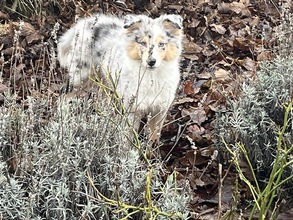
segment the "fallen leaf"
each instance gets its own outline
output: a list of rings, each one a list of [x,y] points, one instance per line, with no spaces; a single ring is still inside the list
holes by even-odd
[[[210,26],[212,31],[213,31],[222,35],[226,32],[226,27],[225,29],[223,25],[211,24]]]
[[[190,107],[189,112],[190,110],[189,114],[192,121],[193,122],[197,124],[198,125],[200,125],[207,120],[206,112],[205,111],[203,107]]]
[[[217,50],[213,48],[208,47],[210,46],[205,46],[202,51],[202,54],[206,56],[206,57],[210,57],[218,52],[217,51]]]
[[[194,87],[195,89],[199,89],[200,91],[200,87],[201,88],[205,85],[208,80],[206,79],[203,79],[199,80],[194,83]]]
[[[233,42],[233,46],[241,50],[242,51],[252,51],[253,45],[250,41],[244,38],[240,38],[238,37],[236,38],[235,38]]]
[[[26,35],[26,39],[28,43],[29,44],[30,44],[36,41],[41,40],[42,36],[36,32],[31,34],[27,36]]]
[[[199,126],[195,124],[193,125],[188,126],[187,131],[191,133],[194,133],[198,135],[201,135],[205,133],[205,129],[204,128]]]
[[[246,57],[246,58],[238,62],[247,70],[250,71],[256,71],[256,62],[250,58],[248,57]]]
[[[3,93],[9,89],[10,88],[5,85],[1,83],[0,86],[0,93]]]
[[[235,1],[229,4],[229,9],[237,14],[241,13],[242,12],[246,9],[246,7],[243,3],[235,2]]]
[[[0,19],[4,20],[8,20],[9,18],[7,14],[2,12],[1,10],[0,12]]]
[[[200,179],[196,179],[195,182],[197,186],[201,186],[201,187],[206,185],[206,183]]]
[[[219,13],[224,13],[224,14],[233,12],[239,15],[246,17],[251,17],[251,14],[247,6],[242,3],[238,2],[233,1],[235,2],[229,3],[222,3],[218,4],[218,9]]]
[[[264,51],[260,52],[257,56],[257,60],[260,61],[266,61],[271,60],[273,56],[271,51]]]
[[[212,76],[210,72],[205,71],[199,74],[197,74],[197,77],[200,79],[210,79]]]
[[[195,103],[199,101],[199,99],[197,98],[186,97],[182,98],[179,98],[177,101],[176,99],[174,105],[178,105],[186,103]]]
[[[291,209],[283,213],[280,213],[277,218],[277,220],[292,219],[293,219],[293,208],[291,208]]]
[[[209,161],[209,158],[201,155],[200,150],[191,150],[187,152],[186,152],[185,156],[180,159],[180,162],[186,166],[191,167],[200,165],[205,164]]]
[[[218,68],[214,73],[216,81],[217,80],[224,81],[224,80],[229,78],[230,72],[224,69],[220,68]]]
[[[185,80],[184,87],[184,92],[186,95],[197,94],[200,90],[200,88],[195,88],[192,81],[188,80],[186,82]]]
[[[4,36],[10,33],[10,25],[8,24],[0,24],[0,37]]]

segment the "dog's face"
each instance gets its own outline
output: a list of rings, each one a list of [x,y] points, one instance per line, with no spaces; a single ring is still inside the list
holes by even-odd
[[[167,62],[178,59],[181,52],[182,28],[182,18],[178,15],[163,15],[156,19],[152,19],[146,16],[140,15],[142,16],[125,16],[125,27],[127,36],[129,40],[127,49],[128,55],[131,59],[136,60],[140,60],[143,66],[150,69],[154,69],[160,66],[163,61]]]

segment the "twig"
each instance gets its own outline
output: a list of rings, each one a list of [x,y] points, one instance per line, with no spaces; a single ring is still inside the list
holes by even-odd
[[[218,188],[219,186],[218,193],[218,215],[217,219],[219,220],[221,217],[221,211],[222,207],[221,205],[222,189],[222,185],[223,181],[222,174],[222,164],[219,163],[218,171],[219,175],[219,184]]]

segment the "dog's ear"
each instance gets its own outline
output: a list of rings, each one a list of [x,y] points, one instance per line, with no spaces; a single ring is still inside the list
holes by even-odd
[[[141,22],[141,20],[140,16],[134,15],[127,15],[123,17],[124,23],[124,28],[129,28],[134,25]]]
[[[181,29],[183,28],[183,19],[180,15],[171,14],[167,15],[163,15],[158,18],[162,21],[164,27],[168,29],[168,28],[172,28]]]
[[[142,19],[140,16],[134,15],[127,15],[123,18],[124,22],[124,27],[126,30],[127,37],[128,36],[130,36],[135,32],[141,27]]]

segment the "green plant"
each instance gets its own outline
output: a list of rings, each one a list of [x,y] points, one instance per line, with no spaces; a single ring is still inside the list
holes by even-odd
[[[284,123],[281,129],[278,133],[276,154],[272,169],[266,184],[263,189],[260,187],[258,178],[257,178],[245,147],[243,144],[237,144],[236,148],[241,150],[252,174],[253,178],[253,182],[247,178],[242,170],[240,165],[241,159],[239,152],[235,151],[226,144],[225,145],[231,156],[232,161],[234,164],[241,180],[245,182],[253,196],[254,205],[250,214],[249,219],[252,219],[254,214],[258,211],[258,219],[261,220],[268,219],[271,215],[270,219],[275,219],[277,216],[278,202],[276,202],[278,194],[278,190],[289,180],[293,179],[293,174],[287,177],[282,179],[282,176],[284,172],[288,167],[292,167],[293,161],[292,157],[293,145],[288,146],[288,144],[284,136],[286,130],[288,126],[288,118],[291,111],[293,102],[290,102],[285,108]],[[269,213],[270,210],[273,213]]]
[[[285,58],[278,57],[272,61],[263,63],[260,70],[257,75],[257,80],[249,84],[245,83],[241,86],[242,92],[239,98],[233,100],[229,100],[228,107],[229,110],[224,114],[218,116],[216,130],[217,136],[220,137],[218,146],[225,151],[225,148],[221,143],[222,136],[228,145],[240,142],[245,146],[252,164],[255,169],[258,176],[266,177],[270,170],[275,157],[276,143],[275,135],[278,130],[283,124],[284,112],[283,103],[287,103],[290,101],[292,84],[293,58],[289,57]],[[290,129],[292,117],[290,113],[288,121],[289,126],[284,135],[289,143],[291,142],[290,137],[291,129]]]
[[[180,210],[183,210],[187,207],[184,207],[188,199],[187,195],[183,195],[174,194],[173,190],[175,191],[179,190],[174,183],[174,176],[177,177],[175,172],[169,176],[167,181],[155,194],[161,193],[160,198],[157,202],[152,200],[153,188],[151,183],[153,179],[154,170],[152,167],[147,174],[144,196],[144,200],[140,204],[134,205],[124,203],[118,194],[116,200],[110,199],[105,196],[96,188],[93,180],[89,177],[90,182],[97,194],[99,198],[95,198],[95,202],[98,203],[106,204],[110,207],[114,208],[113,213],[121,213],[125,215],[119,220],[125,220],[131,218],[137,214],[141,214],[141,218],[150,220],[161,219],[188,219],[188,213],[181,213]],[[174,209],[173,205],[177,205],[176,209]],[[169,196],[170,193],[174,196]]]
[[[292,15],[284,12],[280,25],[276,28],[278,35],[276,38],[278,44],[274,49],[276,52],[276,57],[270,61],[262,62],[254,80],[247,81],[241,85],[241,92],[240,97],[228,98],[227,108],[227,112],[218,115],[215,130],[216,137],[215,141],[219,149],[222,161],[227,162],[231,155],[234,164],[239,174],[241,180],[245,182],[249,188],[253,196],[254,204],[250,218],[258,211],[259,219],[269,218],[274,219],[278,215],[279,200],[287,200],[286,203],[291,203],[292,199],[289,195],[291,194],[293,181],[292,150],[292,121],[293,117],[292,112],[292,108],[293,56],[290,43],[293,35],[292,28]],[[247,162],[253,175],[253,179],[248,179],[241,168],[239,163],[243,160]]]
[[[3,8],[8,11],[16,13],[24,17],[28,18],[33,15],[37,15],[39,16],[46,12],[46,8],[47,8],[49,4],[56,6],[61,7],[60,4],[62,4],[62,2],[57,0],[44,1],[42,0],[15,0],[11,1],[5,1],[1,3],[0,3]]]
[[[0,185],[0,212],[3,218],[16,219],[35,219],[39,218],[54,219],[73,219],[80,218],[125,219],[128,215],[135,219],[147,219],[151,216],[157,216],[157,219],[186,219],[188,214],[188,195],[186,191],[189,185],[176,186],[176,179],[172,173],[167,182],[162,182],[160,173],[164,170],[161,163],[147,161],[146,157],[142,157],[145,147],[137,147],[131,136],[133,131],[125,116],[117,114],[117,110],[111,101],[106,101],[98,94],[92,99],[84,98],[60,99],[58,105],[50,106],[50,100],[30,97],[20,105],[13,94],[7,93],[5,97],[5,102],[0,111],[1,142],[0,151],[1,158]]]

